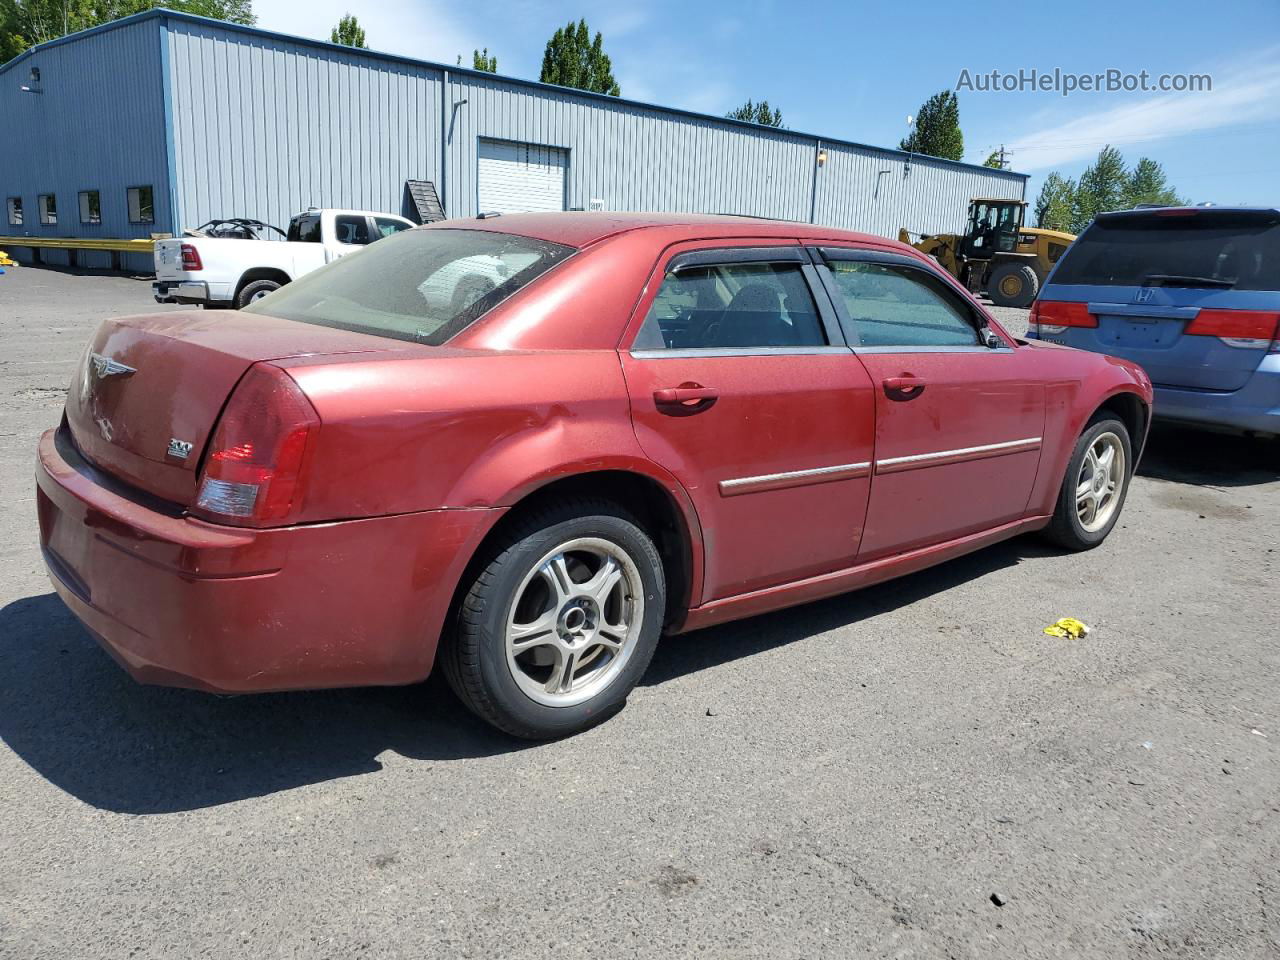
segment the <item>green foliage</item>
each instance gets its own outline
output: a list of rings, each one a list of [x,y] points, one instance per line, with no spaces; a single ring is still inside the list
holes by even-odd
[[[1141,158],[1132,170],[1127,169],[1122,153],[1109,145],[1101,151],[1093,164],[1085,170],[1078,182],[1064,178],[1055,171],[1047,176],[1035,205],[1037,224],[1042,227],[1080,233],[1098,213],[1131,208],[1139,204],[1177,205],[1186,203],[1168,183],[1166,174],[1159,163],[1149,158]]]
[[[620,97],[620,88],[613,75],[611,60],[602,50],[602,34],[597,32],[592,42],[585,19],[581,19],[576,25],[571,22],[556,31],[546,46],[540,76],[542,82],[591,91]]]
[[[498,61],[496,55],[489,55],[487,47],[483,51],[477,50],[473,50],[473,69],[484,72],[496,73]]]
[[[331,42],[337,44],[360,48],[367,48],[365,30],[360,26],[356,17],[349,13],[341,18],[337,26],[331,30]]]
[[[780,109],[771,108],[766,99],[757,104],[749,99],[741,106],[727,113],[727,118],[776,127],[782,127],[782,114]]]
[[[248,25],[255,23],[251,0],[0,0],[0,63],[6,62],[33,46],[72,33],[160,6],[193,14]]]
[[[1046,178],[1034,206],[1037,226],[1046,229],[1073,232],[1074,200],[1076,189],[1075,181],[1064,178],[1056,172],[1052,172]]]
[[[958,101],[955,91],[945,90],[930,97],[920,108],[911,134],[900,142],[900,149],[956,161],[961,160],[964,152],[963,137],[959,124]]]
[[[1003,169],[1003,162],[1001,159],[1001,152],[997,150],[993,150],[984,161],[982,165],[985,167],[997,169]]]

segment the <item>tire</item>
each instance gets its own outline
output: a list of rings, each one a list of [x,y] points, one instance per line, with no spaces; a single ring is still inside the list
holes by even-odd
[[[282,286],[279,282],[267,279],[262,279],[249,282],[237,294],[235,302],[237,309],[242,309],[252,302],[274,291]]]
[[[1027,307],[1032,303],[1039,289],[1039,277],[1031,266],[1022,263],[1011,262],[998,265],[992,272],[987,285],[987,293],[994,304],[1007,307]]]
[[[1125,424],[1108,412],[1099,412],[1090,421],[1078,440],[1065,473],[1052,519],[1043,534],[1052,542],[1068,550],[1079,551],[1091,549],[1102,543],[1114,527],[1121,513],[1133,473],[1133,458],[1131,441]],[[1110,447],[1112,457],[1122,457],[1122,462],[1110,471],[1116,486],[1110,499],[1098,498],[1099,486],[1092,478],[1096,472],[1090,466],[1086,477],[1086,462],[1091,452]],[[1087,478],[1091,484],[1090,496],[1094,502],[1094,513],[1090,521],[1087,505],[1077,500]]]
[[[651,538],[625,510],[607,500],[574,499],[551,505],[518,521],[480,565],[458,607],[451,635],[446,638],[439,655],[447,681],[465,705],[480,718],[513,736],[535,740],[559,738],[583,731],[619,711],[652,659],[665,614],[665,583],[661,559]],[[512,646],[518,633],[526,646],[521,651]]]

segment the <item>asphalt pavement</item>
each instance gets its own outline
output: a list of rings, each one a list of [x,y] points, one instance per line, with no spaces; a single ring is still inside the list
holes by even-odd
[[[622,714],[586,734],[544,746],[515,742],[471,719],[436,678],[416,687],[226,698],[135,685],[81,630],[50,589],[39,558],[32,475],[37,435],[55,424],[74,365],[99,318],[157,309],[143,279],[19,266],[0,278],[0,926],[0,956],[19,958],[494,957],[1185,957],[1280,957],[1280,595],[1280,450],[1274,445],[1186,430],[1157,430],[1116,531],[1099,550],[1067,556],[1028,536],[862,592],[665,641]],[[1084,641],[1047,637],[1042,627],[1068,615],[1094,628]],[[1001,311],[1013,327],[1025,326],[1025,311]]]

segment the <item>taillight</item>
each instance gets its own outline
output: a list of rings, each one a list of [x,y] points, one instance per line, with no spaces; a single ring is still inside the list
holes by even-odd
[[[1044,301],[1038,300],[1033,303],[1029,319],[1030,324],[1035,325],[1038,334],[1054,334],[1061,333],[1069,327],[1077,327],[1094,328],[1098,326],[1097,317],[1090,313],[1085,302]]]
[[[198,271],[203,269],[202,261],[198,249],[192,244],[184,243],[180,246],[182,267],[184,271]]]
[[[1218,337],[1223,343],[1233,347],[1258,349],[1264,347],[1280,353],[1280,312],[1272,311],[1229,309],[1201,309],[1185,330],[1186,334]]]
[[[287,520],[300,502],[308,452],[320,422],[317,414],[293,379],[278,367],[261,364],[253,366],[236,387],[218,423],[206,458],[195,510],[209,518],[238,525],[267,526]]]

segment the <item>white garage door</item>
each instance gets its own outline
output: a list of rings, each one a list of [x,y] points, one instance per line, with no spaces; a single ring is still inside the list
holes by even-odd
[[[478,154],[478,212],[494,212],[507,213],[560,211],[564,209],[567,151],[557,148],[502,141],[480,140]]]

